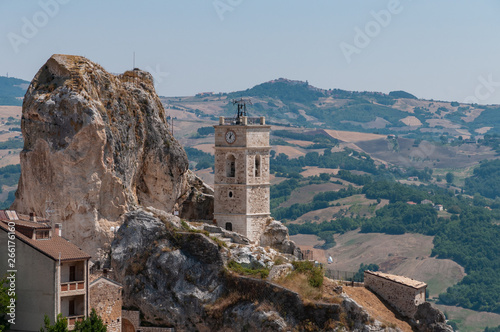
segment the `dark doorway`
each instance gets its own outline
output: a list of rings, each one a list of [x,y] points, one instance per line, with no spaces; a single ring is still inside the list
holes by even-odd
[[[69,300],[69,305],[68,316],[74,316],[75,314],[75,300]]]
[[[229,222],[225,224],[225,229],[229,231],[232,231],[232,223]]]
[[[69,279],[70,283],[72,281],[76,281],[76,266],[70,266],[69,269],[70,269],[69,274]]]

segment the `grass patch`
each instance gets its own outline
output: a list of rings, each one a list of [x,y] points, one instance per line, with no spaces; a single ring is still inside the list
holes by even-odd
[[[259,277],[263,279],[267,278],[269,274],[269,269],[267,268],[254,269],[245,267],[233,260],[231,260],[228,264],[228,268],[232,271],[237,273],[241,275],[253,276],[254,277]]]
[[[307,274],[302,273],[298,273],[295,271],[289,275],[282,280],[277,281],[278,284],[299,294],[304,301],[308,300],[311,301],[318,301],[323,298],[323,294],[321,289],[316,287],[312,287],[309,282]]]
[[[299,273],[307,275],[309,285],[316,288],[322,287],[324,274],[321,266],[316,266],[313,261],[296,261],[291,263],[295,267],[294,273]]]
[[[211,239],[215,242],[216,242],[219,248],[226,247],[224,248],[228,248],[227,243],[216,237],[212,236],[211,236],[209,232],[205,230],[200,230],[190,227],[185,220],[181,220],[181,225],[183,229],[189,232],[194,233],[199,233],[203,234]]]

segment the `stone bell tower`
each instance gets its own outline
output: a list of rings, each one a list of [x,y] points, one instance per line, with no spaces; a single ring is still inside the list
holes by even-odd
[[[214,192],[215,196],[214,207],[214,221],[220,227],[237,232],[248,237],[253,242],[257,242],[265,227],[270,214],[269,154],[270,150],[269,142],[270,126],[265,125],[265,117],[251,118],[246,115],[246,100],[240,99],[232,102],[239,108],[235,118],[228,118],[220,117],[219,125],[215,125],[215,161]]]

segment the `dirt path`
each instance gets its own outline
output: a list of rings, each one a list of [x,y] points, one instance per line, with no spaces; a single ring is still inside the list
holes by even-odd
[[[377,296],[367,289],[363,287],[350,287],[344,286],[343,290],[346,294],[360,305],[366,309],[370,316],[384,324],[389,327],[391,326],[395,326],[399,327],[402,331],[407,332],[412,332],[411,326],[407,322],[396,317],[396,314],[388,308],[385,305]]]

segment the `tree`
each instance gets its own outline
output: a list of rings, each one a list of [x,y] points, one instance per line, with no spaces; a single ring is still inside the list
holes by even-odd
[[[44,326],[40,328],[40,332],[68,332],[68,325],[67,318],[65,317],[60,313],[58,316],[53,326],[52,324],[51,326],[49,317],[46,314],[44,317]]]
[[[8,306],[10,303],[10,298],[8,294],[7,277],[8,276],[4,276],[0,281],[0,331],[3,331],[8,329],[10,325],[8,321],[8,316],[4,315],[3,313],[7,313],[8,311]]]
[[[449,171],[446,175],[446,179],[447,183],[451,184],[452,182],[453,184],[454,178],[454,174],[450,172]]]
[[[98,316],[95,310],[96,309],[92,309],[90,316],[81,321],[76,322],[74,331],[83,332],[106,332],[108,328],[104,324],[100,316]]]

